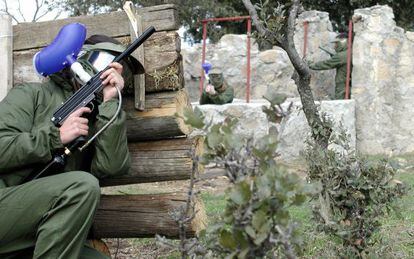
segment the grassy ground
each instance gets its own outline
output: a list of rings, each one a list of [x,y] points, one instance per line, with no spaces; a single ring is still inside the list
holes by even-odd
[[[414,258],[414,166],[414,156],[403,158],[399,158],[397,162],[403,165],[396,178],[402,181],[410,187],[409,191],[397,204],[400,208],[400,213],[392,213],[383,219],[381,231],[374,238],[378,241],[374,248],[377,254],[381,255],[380,258]],[[291,216],[301,223],[301,230],[304,234],[303,236],[305,240],[304,255],[300,258],[337,258],[335,255],[335,242],[329,237],[323,234],[315,232],[315,224],[312,220],[311,215],[310,203],[291,210]],[[153,239],[134,239],[128,241],[127,245],[131,245],[137,251],[134,256],[117,257],[120,258],[143,258],[147,259],[156,258],[180,258],[178,253],[167,249],[158,247],[155,243]],[[201,196],[204,202],[208,218],[210,223],[220,220],[220,215],[225,206],[225,197],[222,191],[218,192],[204,191]]]

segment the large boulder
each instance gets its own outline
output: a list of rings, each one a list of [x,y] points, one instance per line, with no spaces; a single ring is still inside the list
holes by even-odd
[[[414,151],[414,75],[413,71],[414,65],[414,34],[396,26],[392,9],[387,6],[374,6],[374,7],[356,10],[353,17],[355,34],[353,58],[352,98],[356,100],[357,132],[357,149],[364,154],[383,154],[396,155]]]
[[[222,105],[196,105],[204,114],[206,123],[212,122],[213,124],[217,124],[223,122],[225,118],[230,116],[238,118],[238,123],[235,134],[238,134],[245,138],[250,138],[257,139],[269,133],[269,123],[266,117],[265,113],[262,112],[263,105],[269,105],[269,103],[265,101],[259,101],[251,103],[247,103],[237,100],[234,103]]]

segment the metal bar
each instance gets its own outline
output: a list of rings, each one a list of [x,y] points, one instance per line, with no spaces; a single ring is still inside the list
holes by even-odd
[[[235,17],[229,17],[213,18],[205,19],[202,21],[203,23],[206,22],[213,22],[230,21],[234,21],[250,19],[250,16],[239,16]]]
[[[204,21],[202,22],[203,26],[203,38],[202,55],[202,60],[201,65],[204,64],[205,60],[206,52],[206,47],[207,29],[207,22]],[[201,97],[203,89],[204,79],[204,71],[202,67],[201,66],[200,81],[199,89],[200,93],[200,97]]]
[[[305,58],[307,53],[308,43],[308,25],[309,25],[308,21],[306,21],[303,23],[304,29],[304,39],[303,54],[303,58]]]
[[[246,88],[246,102],[249,103],[250,101],[250,89],[251,73],[250,75],[251,69],[251,46],[251,18],[247,19],[247,68],[246,75],[247,79]]]
[[[350,81],[351,71],[352,53],[352,49],[353,27],[353,23],[351,19],[349,22],[348,42],[347,55],[347,71],[346,82],[345,95],[345,99],[349,99],[350,97]]]
[[[251,16],[239,16],[237,17],[231,17],[213,18],[202,20],[203,28],[203,39],[202,56],[202,60],[201,64],[204,64],[205,61],[206,51],[207,25],[208,22],[235,21],[242,20],[247,20],[247,68],[246,75],[247,79],[246,86],[246,102],[249,103],[250,101],[250,93],[251,71]],[[200,86],[199,84],[200,97],[202,94],[204,82],[204,71],[201,67],[200,78]]]

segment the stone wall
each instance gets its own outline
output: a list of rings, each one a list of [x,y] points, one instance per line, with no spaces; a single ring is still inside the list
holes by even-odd
[[[353,17],[354,25],[353,65],[352,78],[352,97],[355,101],[356,147],[358,152],[369,155],[376,154],[383,154],[396,155],[414,152],[414,32],[407,32],[395,25],[393,10],[387,6],[376,6],[368,8],[356,10]],[[256,67],[256,74],[265,71],[258,81],[261,85],[254,86],[254,98],[259,97],[266,87],[272,87],[293,96],[290,78],[292,69],[282,50],[276,48],[270,52],[259,52],[256,47],[253,52],[255,56],[251,67]],[[334,35],[326,13],[313,11],[302,13],[298,20],[298,27],[295,39],[298,52],[303,54],[303,21],[309,21],[309,38],[307,56],[307,60],[318,61],[329,57],[319,47],[333,48],[328,44]],[[333,90],[334,71],[316,72],[312,76],[313,90],[317,97],[322,99]],[[296,157],[297,151],[289,149],[302,144],[291,141],[304,132],[305,124],[293,126],[281,132],[280,145],[287,153],[287,157]],[[226,52],[219,42],[217,49],[224,50],[217,56],[210,55],[211,60],[225,60],[232,65],[233,77],[235,74],[236,67],[229,62],[237,59],[230,58],[232,46],[236,46],[240,57],[244,58],[244,42],[235,44],[246,36],[229,36],[240,40],[221,39],[227,42],[234,42],[226,47]],[[345,114],[349,112],[350,106],[335,107],[341,109],[339,113]],[[269,74],[270,70],[281,74]],[[298,121],[305,120],[299,116]],[[286,126],[292,122],[285,121]],[[201,54],[193,54],[201,57]]]
[[[293,68],[285,51],[275,46],[272,50],[259,51],[256,43],[252,39],[251,58],[251,99],[261,99],[268,89],[276,90],[277,92],[285,94],[290,97],[294,97],[298,96],[295,83],[291,78],[293,73]],[[234,87],[236,98],[242,99],[246,99],[246,72],[247,54],[246,35],[224,35],[217,44],[207,44],[206,50],[206,60],[218,67],[222,68],[224,76],[228,84]],[[303,53],[303,46],[304,39],[303,22],[308,21],[309,25],[308,36],[307,60],[317,61],[329,58],[328,54],[318,48],[322,46],[328,49],[333,49],[333,44],[329,42],[335,37],[329,18],[328,13],[315,11],[309,11],[301,14],[298,20],[295,41],[299,53]],[[201,65],[202,48],[201,44],[197,44],[188,48],[183,48],[182,52],[184,60],[185,80],[186,87],[189,92],[192,101],[198,101],[199,95],[199,84]],[[333,93],[335,70],[329,71],[317,71],[313,72],[311,86],[315,94],[317,99],[327,99],[329,94]]]
[[[299,53],[303,54],[304,52],[304,22],[308,22],[308,33],[306,55],[306,60],[313,62],[325,60],[330,58],[330,55],[319,48],[321,47],[334,53],[334,45],[331,41],[338,35],[333,30],[332,25],[329,19],[329,14],[325,12],[315,11],[308,11],[298,15],[295,37],[295,46]],[[329,99],[334,96],[335,78],[336,72],[334,68],[333,70],[315,71],[311,71],[311,81],[310,85],[316,99]]]
[[[226,117],[231,116],[239,118],[235,133],[244,137],[251,137],[256,140],[269,133],[269,129],[272,124],[268,122],[265,113],[262,112],[262,107],[270,104],[263,100],[251,103],[238,102],[224,105],[197,105],[205,115],[205,123],[213,122],[215,124],[223,122]],[[305,164],[301,154],[305,150],[306,144],[306,140],[310,139],[310,129],[308,125],[304,114],[302,110],[302,106],[298,98],[290,98],[282,105],[285,109],[291,105],[290,111],[287,117],[284,118],[280,124],[275,125],[278,130],[278,140],[279,142],[277,150],[279,154],[279,160],[286,164],[295,166]],[[337,132],[344,130],[347,135],[350,142],[350,147],[354,149],[356,145],[355,122],[355,100],[337,100],[335,101],[326,101],[318,102],[319,109],[334,121],[334,131]],[[334,145],[330,147],[336,148]]]
[[[289,97],[297,96],[296,86],[291,77],[293,73],[293,67],[288,60],[287,54],[280,48],[259,52],[257,44],[252,39],[251,54],[251,99],[261,99],[269,87],[281,92],[286,93]],[[217,44],[207,44],[206,60],[216,66],[222,69],[226,82],[235,89],[235,97],[241,99],[246,99],[246,74],[247,54],[246,35],[224,35]],[[188,49],[183,50],[185,78],[185,84],[192,101],[198,101],[199,95],[199,83],[200,75],[202,46],[198,44]]]
[[[287,164],[299,164],[303,162],[302,153],[306,147],[306,140],[311,139],[310,130],[305,115],[303,112],[301,102],[297,100],[293,102],[290,113],[283,119],[279,128],[278,138],[279,142],[277,151],[280,155],[280,159]],[[317,104],[321,113],[326,114],[334,123],[333,131],[337,134],[344,131],[348,137],[349,143],[352,150],[355,150],[356,145],[355,114],[355,100],[335,100],[333,101],[326,101],[318,102]],[[338,148],[333,145],[329,148]],[[288,101],[284,106],[288,105]]]
[[[414,45],[414,33],[405,31],[396,26],[392,9],[387,6],[376,6],[369,8],[356,10],[353,17],[355,35],[353,53],[353,61],[352,98],[356,100],[357,132],[357,149],[363,154],[390,154],[395,155],[414,151]]]

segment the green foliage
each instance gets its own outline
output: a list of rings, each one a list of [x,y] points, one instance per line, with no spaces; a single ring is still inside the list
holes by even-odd
[[[266,95],[262,97],[268,101],[269,101],[270,105],[268,106],[263,106],[262,109],[263,111],[266,115],[269,122],[275,123],[279,123],[281,120],[286,114],[286,113],[281,106],[286,100],[287,98],[288,97],[284,94],[279,94],[275,91],[271,91]],[[290,111],[292,104],[293,103],[291,103],[288,108],[288,112]]]
[[[302,0],[303,4],[305,8],[309,10],[312,9],[316,10],[325,11],[330,14],[330,18],[333,23],[336,30],[342,31],[346,31],[348,27],[348,21],[351,19],[355,9],[363,8],[373,6],[377,4],[383,5],[387,5],[393,8],[396,19],[398,25],[408,30],[414,29],[414,23],[411,15],[414,10],[414,1],[410,0],[401,0],[397,1],[393,0],[333,0],[329,1],[323,0]]]
[[[274,136],[268,135],[256,141],[244,138],[234,133],[238,122],[236,118],[227,118],[223,123],[214,125],[208,124],[202,125],[199,121],[205,120],[197,107],[193,113],[189,110],[184,113],[184,119],[194,127],[201,129],[205,132],[205,152],[201,160],[205,164],[215,163],[217,167],[225,169],[229,178],[233,184],[227,191],[227,198],[225,211],[221,222],[210,227],[206,232],[206,237],[212,256],[231,258],[258,258],[279,256],[293,258],[300,253],[303,246],[301,236],[297,230],[297,225],[291,217],[288,208],[301,205],[312,190],[311,186],[305,185],[294,173],[288,173],[281,167],[276,164],[275,160],[277,143]],[[279,103],[285,98],[279,98]]]
[[[331,136],[331,144],[336,144],[335,148],[323,149],[318,145],[311,143],[306,153],[309,169],[309,179],[313,182],[319,182],[323,190],[313,198],[318,201],[318,205],[313,208],[314,217],[319,224],[318,229],[341,240],[343,248],[337,251],[347,258],[362,258],[373,244],[372,235],[380,230],[380,218],[394,208],[392,202],[404,194],[405,188],[401,182],[394,180],[395,169],[386,160],[374,161],[369,161],[359,157],[352,152],[348,144],[347,136],[343,133]]]
[[[132,0],[133,3],[144,7],[163,4],[176,4],[181,24],[187,29],[186,38],[193,41],[198,42],[202,39],[202,32],[201,28],[203,19],[215,17],[224,17],[248,15],[242,2],[238,0],[224,0],[220,1],[216,0],[190,0],[186,1],[182,0]],[[302,0],[302,4],[306,10],[318,10],[328,12],[336,30],[345,31],[355,9],[372,6],[376,4],[387,4],[393,8],[396,18],[397,24],[406,29],[414,29],[414,23],[411,15],[414,10],[414,1],[410,0],[402,0],[398,1],[388,0]],[[116,0],[112,1],[104,0],[64,0],[57,3],[59,8],[68,12],[74,16],[92,14],[117,10],[122,10],[123,0]],[[283,25],[283,21],[286,8],[289,7],[291,0],[268,1],[257,0],[252,2],[259,10],[260,18],[267,23],[268,28],[278,32]],[[246,33],[246,26],[245,22],[221,22],[217,23],[209,23],[208,32],[209,39],[215,42],[223,35],[227,33]]]

